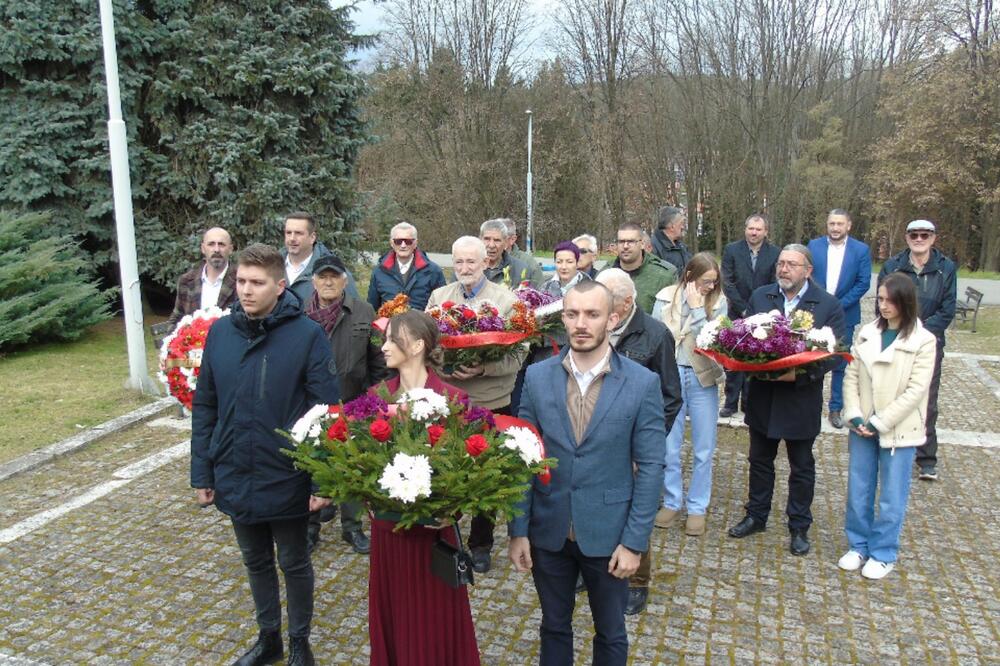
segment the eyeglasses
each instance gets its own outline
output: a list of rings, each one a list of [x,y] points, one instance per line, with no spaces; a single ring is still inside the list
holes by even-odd
[[[629,246],[639,244],[643,242],[641,239],[618,239],[617,242],[618,245]]]
[[[704,278],[696,280],[696,283],[700,286],[708,287],[709,286],[713,286],[718,283],[718,279],[702,279]]]
[[[917,232],[919,231],[907,232],[908,238],[912,240],[926,240],[934,235],[934,232],[927,231]]]
[[[395,245],[402,246],[409,246],[415,244],[416,239],[408,238],[397,238],[390,241]]]
[[[806,265],[804,263],[800,263],[788,261],[778,261],[775,265],[779,268],[800,268]]]

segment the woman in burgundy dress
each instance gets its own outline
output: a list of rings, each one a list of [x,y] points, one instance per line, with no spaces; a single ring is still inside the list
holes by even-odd
[[[395,523],[389,515],[376,514],[372,520],[369,590],[369,631],[372,666],[479,666],[480,660],[466,586],[453,589],[430,573],[431,548],[440,536],[455,545],[454,529],[419,526],[394,532]],[[382,349],[387,367],[398,370],[399,376],[383,382],[391,394],[416,388],[429,388],[454,398],[465,398],[465,393],[443,382],[427,364],[440,360],[439,333],[435,321],[423,311],[409,311],[391,318]]]

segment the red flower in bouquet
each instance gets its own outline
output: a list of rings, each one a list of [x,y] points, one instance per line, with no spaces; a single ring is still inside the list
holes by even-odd
[[[346,419],[342,418],[338,418],[331,424],[327,430],[327,436],[331,439],[343,442],[347,441],[348,435],[348,431]]]
[[[465,440],[466,450],[469,455],[473,457],[477,457],[487,450],[489,446],[488,442],[483,435],[476,434],[469,437]]]
[[[182,318],[173,332],[164,339],[160,351],[160,381],[165,384],[170,394],[187,409],[191,409],[200,369],[201,357],[209,329],[218,318],[229,313],[215,307],[204,309]]]
[[[392,427],[389,422],[383,419],[376,419],[369,425],[369,432],[373,438],[380,442],[386,442],[392,437]]]
[[[434,424],[427,427],[428,438],[431,445],[432,446],[436,445],[445,432],[445,429],[442,425]]]

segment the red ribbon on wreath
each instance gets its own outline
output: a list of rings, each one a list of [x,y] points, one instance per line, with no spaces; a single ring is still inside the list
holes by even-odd
[[[836,356],[840,356],[848,362],[852,362],[853,358],[848,352],[830,352],[814,350],[797,353],[780,359],[759,363],[746,362],[735,359],[714,350],[696,348],[695,352],[714,360],[727,370],[745,372],[764,372],[777,371],[802,366]]]
[[[533,334],[517,331],[492,331],[488,332],[458,335],[441,335],[439,344],[445,349],[457,349],[481,347],[493,345],[508,346],[519,343],[529,338]]]

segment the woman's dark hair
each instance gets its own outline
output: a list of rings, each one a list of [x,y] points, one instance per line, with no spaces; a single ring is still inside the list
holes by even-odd
[[[562,251],[566,251],[572,253],[578,262],[580,255],[580,250],[578,246],[571,241],[562,241],[556,245],[552,255],[554,259],[558,253]]]
[[[434,319],[425,312],[417,310],[411,310],[395,315],[390,320],[388,330],[388,339],[405,351],[407,341],[403,339],[403,335],[413,341],[420,340],[424,341],[425,359],[432,364],[440,366],[443,362],[443,351],[439,345],[440,333]]]
[[[899,335],[903,338],[907,337],[912,333],[918,319],[918,306],[916,286],[912,280],[904,274],[899,272],[888,275],[878,287],[885,287],[887,300],[895,307],[899,314],[900,319],[899,326]],[[878,328],[882,331],[886,330],[888,322],[879,311],[877,322]]]

